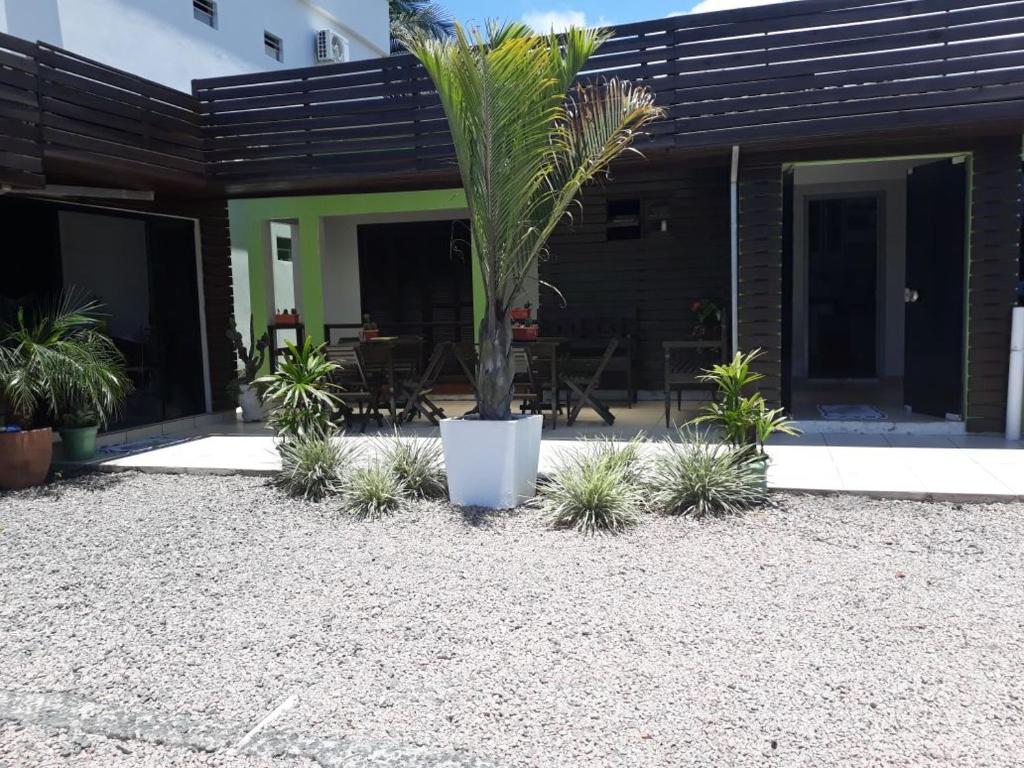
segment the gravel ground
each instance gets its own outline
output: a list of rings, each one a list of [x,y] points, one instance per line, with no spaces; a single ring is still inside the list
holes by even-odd
[[[698,523],[656,517],[626,536],[589,538],[547,529],[536,511],[477,516],[427,504],[380,523],[348,520],[331,507],[288,500],[259,479],[142,475],[84,477],[44,489],[0,497],[0,722],[0,765],[360,766],[609,766],[1017,766],[1024,756],[1024,507],[778,496],[773,506],[739,519]],[[225,749],[293,693],[299,701],[238,755]]]

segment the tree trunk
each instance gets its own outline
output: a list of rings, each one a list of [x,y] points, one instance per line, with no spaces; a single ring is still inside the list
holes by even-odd
[[[513,375],[511,360],[512,325],[510,315],[498,303],[490,303],[481,322],[479,331],[480,351],[477,381],[479,416],[481,420],[507,420],[511,418],[512,383]]]

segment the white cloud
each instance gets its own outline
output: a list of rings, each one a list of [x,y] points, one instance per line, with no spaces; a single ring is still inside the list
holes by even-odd
[[[571,26],[582,27],[588,27],[584,11],[566,10],[564,11],[535,11],[527,13],[523,17],[523,21],[538,33],[544,34],[551,31],[560,32]]]
[[[787,1],[785,0],[700,0],[690,11],[690,13],[698,13],[727,10],[745,7],[767,5]]]

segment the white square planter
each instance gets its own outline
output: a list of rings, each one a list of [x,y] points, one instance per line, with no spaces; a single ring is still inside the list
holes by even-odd
[[[541,415],[518,416],[508,421],[482,421],[474,417],[442,420],[440,427],[451,501],[458,506],[477,506],[494,509],[512,508],[535,495],[543,419]]]

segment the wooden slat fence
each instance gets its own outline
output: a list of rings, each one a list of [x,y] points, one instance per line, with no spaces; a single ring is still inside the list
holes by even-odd
[[[40,187],[43,183],[42,150],[40,144],[40,115],[37,88],[37,67],[35,59],[35,46],[20,39],[0,33],[0,184],[22,187]]]
[[[850,135],[889,129],[977,122],[1024,122],[1024,0],[976,3],[963,0],[804,0],[800,2],[670,18],[618,27],[594,59],[585,77],[617,75],[650,85],[668,117],[654,127],[644,146],[704,150],[739,144],[764,144],[796,138]],[[193,89],[201,105],[210,176],[231,183],[323,176],[414,172],[452,166],[453,156],[444,116],[423,69],[410,55],[385,59],[196,81]]]
[[[197,187],[206,183],[205,164],[198,101],[192,96],[51,46],[0,34],[0,183],[29,188],[44,185],[47,162],[54,161],[101,168],[112,178],[130,175],[153,182]]]
[[[38,44],[39,95],[44,152],[49,157],[104,165],[113,170],[184,183],[205,183],[204,157],[197,100],[192,96],[45,44]]]

